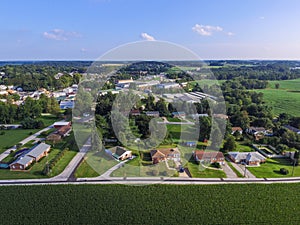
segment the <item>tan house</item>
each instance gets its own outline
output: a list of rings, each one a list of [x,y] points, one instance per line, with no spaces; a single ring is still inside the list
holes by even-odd
[[[169,160],[180,161],[180,153],[178,149],[179,148],[169,148],[167,149],[151,150],[150,153],[153,164],[155,164],[164,161]]]

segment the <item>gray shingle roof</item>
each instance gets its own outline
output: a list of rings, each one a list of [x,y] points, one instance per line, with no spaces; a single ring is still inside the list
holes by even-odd
[[[33,158],[26,155],[26,156],[23,157],[18,159],[18,160],[12,163],[13,164],[17,163],[24,166],[25,168],[25,165],[31,163],[29,162],[33,161]]]
[[[28,153],[26,154],[29,156],[36,158],[40,156],[42,154],[49,148],[51,147],[50,145],[43,143],[40,144],[35,147]]]

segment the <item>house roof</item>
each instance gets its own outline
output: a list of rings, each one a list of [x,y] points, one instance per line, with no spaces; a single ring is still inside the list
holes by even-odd
[[[159,151],[163,154],[167,156],[167,155],[172,154],[180,154],[179,150],[177,149],[179,148],[167,148],[165,149],[159,149]]]
[[[267,130],[263,127],[250,127],[251,130],[258,132],[263,132]]]
[[[265,157],[258,152],[229,152],[228,154],[233,158],[238,161],[244,160],[251,161],[261,161],[266,159]]]
[[[185,115],[185,112],[172,112],[172,115],[180,115],[178,116],[182,115]]]
[[[222,152],[216,151],[210,151],[196,150],[194,153],[200,161],[201,160],[205,159],[218,158],[224,158],[224,156]]]
[[[120,156],[126,152],[127,150],[121,147],[116,147],[116,149],[115,154],[119,156]]]
[[[60,122],[56,122],[52,125],[55,126],[63,126],[70,125],[70,122],[62,121],[58,121]]]
[[[57,133],[61,135],[65,135],[71,128],[70,124],[63,126],[57,130]]]
[[[165,157],[165,154],[164,154],[158,150],[152,150],[151,149],[150,154],[152,158],[155,157]]]
[[[232,127],[232,131],[242,131],[242,128],[240,127]]]
[[[17,163],[24,166],[27,164],[32,162],[33,160],[33,158],[26,155],[27,156],[22,157],[18,159],[9,165],[12,165]]]
[[[26,154],[29,156],[31,156],[35,158],[39,157],[41,155],[51,147],[50,145],[43,143],[40,144],[35,147],[28,153]]]

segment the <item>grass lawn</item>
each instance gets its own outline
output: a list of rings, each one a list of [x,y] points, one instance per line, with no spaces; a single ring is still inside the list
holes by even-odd
[[[44,125],[47,127],[51,125],[55,122],[61,120],[61,119],[56,117],[56,116],[49,114],[49,115],[47,114],[45,115],[43,115],[39,118],[37,119],[43,121]]]
[[[77,169],[75,173],[75,177],[79,178],[86,177],[96,177],[100,175],[88,164],[86,160],[84,160]]]
[[[292,165],[291,160],[290,160],[286,158],[282,158],[278,159],[267,159],[266,163],[262,164],[258,167],[247,167],[247,169],[257,177],[260,178],[276,178],[281,177],[279,178],[286,177],[291,177],[292,175],[293,166]],[[280,168],[284,168],[288,169],[289,173],[288,175],[283,175],[279,173]],[[294,176],[300,176],[300,166],[296,166],[295,169]]]
[[[300,79],[296,79],[294,80],[273,81],[269,81],[270,85],[267,89],[259,90],[255,90],[258,92],[262,92],[264,95],[264,99],[269,105],[273,107],[273,112],[277,115],[286,112],[294,116],[300,116],[299,110],[300,100]],[[279,89],[275,89],[275,84],[277,83],[281,84],[280,85]]]
[[[66,151],[66,152],[62,158],[56,163],[50,174],[51,177],[59,175],[66,167],[77,153],[76,151]]]
[[[52,149],[47,157],[45,157],[38,162],[34,164],[31,168],[31,169],[24,171],[11,171],[8,169],[0,169],[0,179],[23,179],[40,178],[44,178],[47,176],[42,175],[42,172],[47,162],[54,158],[60,151],[61,150],[53,149]]]
[[[23,171],[11,171],[8,169],[0,169],[0,179],[25,179],[42,178],[46,178],[49,176],[43,176],[42,172],[47,162],[48,162],[56,156],[60,151],[61,150],[56,149],[52,149],[47,157],[45,157],[38,162],[33,165],[29,170]],[[74,151],[69,151],[65,153],[65,154],[59,161],[52,170],[50,177],[55,176],[61,173],[68,164],[76,154],[76,152]]]
[[[237,146],[235,150],[233,151],[246,152],[250,152],[255,150],[251,147],[243,144],[243,142],[238,142],[237,140],[236,144]]]
[[[118,169],[114,171],[111,175],[113,177],[141,177],[162,176],[169,176],[167,177],[174,176],[174,174],[178,172],[175,170],[169,170],[167,167],[165,162],[161,162],[155,165],[151,164],[144,166],[140,165],[138,157],[137,159],[133,159],[132,163],[130,162],[126,163],[125,165]]]
[[[182,121],[178,118],[169,117],[166,119],[170,122],[180,122]]]
[[[29,136],[31,135],[29,134],[35,133],[39,131],[39,129],[16,129],[12,130],[4,130],[5,134],[4,135],[0,135],[0,153],[4,152],[6,149],[11,147],[18,143]]]
[[[186,166],[191,174],[193,178],[226,178],[226,174],[221,170],[217,170],[209,169],[203,167],[195,162],[191,160],[192,161],[188,162]]]

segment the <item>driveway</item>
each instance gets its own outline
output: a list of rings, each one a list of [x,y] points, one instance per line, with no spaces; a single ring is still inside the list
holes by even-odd
[[[222,165],[222,168],[225,173],[227,178],[237,178],[237,176],[235,172],[230,168],[227,162],[226,161],[224,165]]]
[[[238,164],[234,163],[231,164],[243,175],[245,175],[245,177],[248,178],[256,178],[247,168],[247,167],[245,168],[245,165]],[[245,170],[246,168],[246,174],[245,174]]]

